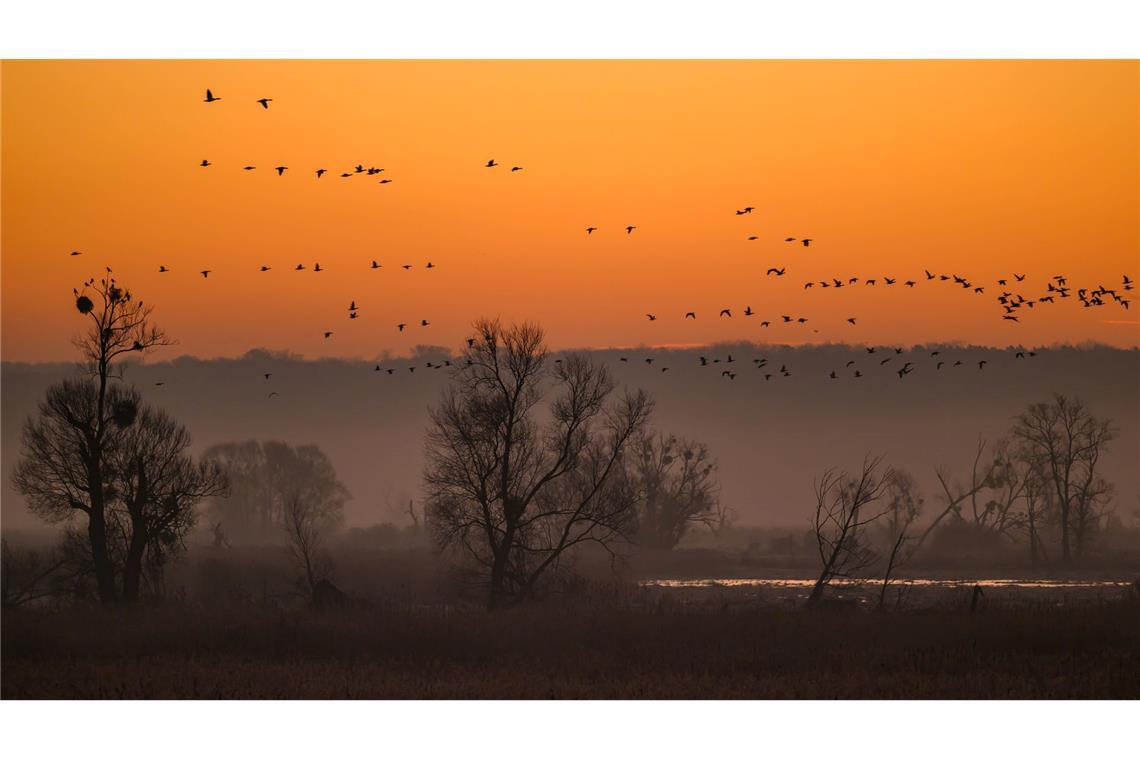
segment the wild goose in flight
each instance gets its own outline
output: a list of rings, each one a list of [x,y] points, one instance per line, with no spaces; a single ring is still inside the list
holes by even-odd
[[[406,323],[398,323],[397,326],[399,332],[403,332],[406,326],[407,326]]]
[[[262,98],[255,101],[262,105],[264,109],[268,110],[269,106],[268,104],[274,100],[271,98]]]
[[[800,241],[804,247],[809,247],[810,245],[813,241],[813,239],[809,239],[805,238]]]
[[[222,99],[219,97],[215,97],[210,89],[206,89],[206,96],[203,102],[211,103]]]
[[[723,317],[727,317],[732,318],[731,310],[727,308],[720,310],[719,316]]]
[[[316,176],[319,180],[323,175],[323,174],[327,172],[327,170],[323,168],[320,168],[316,170]]]
[[[262,265],[259,271],[264,272],[270,271],[271,267],[264,265]]]
[[[745,310],[743,311],[745,317],[754,315],[755,312],[752,310],[750,306],[746,306]]]
[[[591,234],[599,228],[593,227],[591,225],[591,227],[584,228],[588,235]]]
[[[848,319],[847,317],[847,322],[851,324],[852,325],[856,325],[856,318],[854,317],[849,317]]]
[[[786,271],[786,267],[782,268],[773,268],[775,267],[767,269],[766,275],[770,275],[774,274],[777,276],[783,276]]]
[[[319,272],[323,271],[318,261],[314,266],[313,271],[315,272]]]
[[[696,316],[695,312],[691,311],[685,313],[684,317],[685,319],[689,319],[690,318],[695,320]]]
[[[523,167],[519,166],[512,166],[510,170],[511,172],[515,172],[523,170]]]
[[[251,165],[249,165],[242,167],[244,171],[251,171],[256,169],[256,167]]]
[[[330,338],[333,334],[333,331],[325,331],[323,334],[324,338],[326,339]]]
[[[656,321],[657,318],[655,314],[647,313],[646,315],[649,321]]]
[[[201,167],[208,167],[212,165],[210,161],[206,159],[203,159],[200,164]]]
[[[625,227],[627,234],[627,235],[632,233],[636,228],[637,227],[633,225],[629,225]]]
[[[287,166],[276,166],[275,169],[279,176],[282,176],[285,170],[289,169],[288,168]]]
[[[376,260],[372,260],[370,268],[373,269],[378,269],[382,267],[380,266]]]
[[[208,276],[211,272],[213,270],[205,269],[207,270],[203,270],[200,272],[204,278],[208,278]]]
[[[490,161],[489,159],[485,165],[485,168],[490,168],[500,165],[497,163],[492,159]]]
[[[164,265],[160,265],[159,269],[159,273],[165,273],[169,271]]]

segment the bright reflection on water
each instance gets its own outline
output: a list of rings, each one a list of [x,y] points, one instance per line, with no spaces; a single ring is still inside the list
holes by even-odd
[[[1072,580],[988,579],[953,580],[935,579],[910,579],[900,578],[891,580],[891,585],[906,585],[945,588],[972,587],[976,585],[984,587],[1039,589],[1086,589],[1128,587],[1130,583],[1123,581]],[[811,587],[816,583],[814,579],[725,578],[724,578],[714,579],[652,579],[639,581],[639,585],[646,587],[677,588],[752,587],[769,588],[798,588]],[[851,586],[878,585],[875,580],[832,579],[830,586]]]

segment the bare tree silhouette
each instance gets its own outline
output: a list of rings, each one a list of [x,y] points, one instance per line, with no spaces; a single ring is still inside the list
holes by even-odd
[[[916,483],[910,474],[902,470],[893,470],[887,482],[886,493],[887,502],[886,523],[888,543],[891,548],[886,563],[878,604],[881,609],[884,605],[887,591],[893,574],[912,556],[915,537],[910,534],[911,527],[922,511],[924,500],[918,493]]]
[[[316,446],[294,446],[268,441],[265,445],[271,470],[269,478],[291,556],[303,575],[311,596],[321,581],[327,581],[326,575],[330,572],[330,560],[324,552],[324,545],[330,532],[340,525],[343,515],[343,506],[348,497],[348,491],[339,480],[327,456]]]
[[[718,514],[715,477],[716,467],[705,445],[671,436],[642,434],[634,443],[630,454],[626,459],[628,466],[627,474],[639,495],[638,530],[639,542],[647,548],[669,550],[676,546],[692,526],[702,524],[714,529],[724,515]]]
[[[125,513],[122,589],[123,599],[130,602],[138,601],[144,569],[160,573],[168,555],[183,548],[183,539],[195,523],[194,505],[209,497],[224,493],[227,487],[227,479],[221,467],[213,461],[194,462],[188,452],[191,441],[188,431],[162,411],[144,407],[133,425],[128,428],[120,444],[108,452],[109,466],[119,499],[115,502]]]
[[[831,580],[837,577],[853,577],[874,563],[876,555],[869,542],[865,529],[882,516],[886,510],[874,511],[870,507],[882,497],[891,477],[891,469],[880,472],[882,457],[866,458],[857,480],[844,471],[828,468],[815,484],[816,502],[813,523],[813,527],[822,566],[820,574],[808,598],[808,606],[817,604]]]
[[[1102,510],[1112,496],[1112,486],[1099,475],[1097,468],[1101,454],[1117,434],[1110,420],[1096,417],[1077,399],[1055,394],[1051,401],[1032,404],[1015,419],[1013,435],[1022,445],[1022,456],[1043,473],[1056,498],[1059,515],[1062,561],[1068,564],[1083,555],[1090,533],[1098,524]]]
[[[79,380],[68,380],[51,387],[36,416],[27,421],[23,435],[23,457],[14,474],[15,487],[27,498],[31,510],[48,521],[63,522],[78,512],[86,516],[91,563],[101,600],[107,604],[117,599],[115,567],[107,535],[111,510],[117,496],[108,467],[108,455],[124,438],[138,416],[140,400],[137,391],[109,383],[123,376],[115,361],[124,354],[143,353],[171,343],[162,331],[150,323],[151,309],[109,277],[98,282],[88,281],[82,291],[76,290],[76,308],[90,323],[88,332],[74,340],[84,357],[83,368],[90,378]]]
[[[427,517],[438,546],[457,548],[487,572],[489,609],[530,596],[541,577],[558,569],[568,550],[588,542],[613,551],[615,543],[629,537],[635,524],[635,495],[622,475],[622,457],[651,414],[652,402],[642,390],[612,400],[614,384],[605,368],[574,354],[550,365],[541,328],[534,324],[502,325],[496,320],[480,320],[439,406],[432,409],[426,449]],[[552,394],[548,420],[541,419],[537,406]]]

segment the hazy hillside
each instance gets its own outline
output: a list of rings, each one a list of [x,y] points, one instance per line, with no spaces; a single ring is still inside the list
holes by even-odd
[[[1097,414],[1113,417],[1121,431],[1104,460],[1105,473],[1117,484],[1117,505],[1128,513],[1140,504],[1140,436],[1140,351],[1099,347],[1038,350],[1035,358],[1016,359],[1012,350],[947,347],[912,348],[899,357],[892,349],[834,346],[794,348],[735,344],[684,350],[638,349],[597,351],[621,383],[644,386],[657,399],[656,426],[707,442],[720,462],[723,500],[737,510],[744,523],[806,524],[812,480],[825,465],[856,465],[864,452],[884,453],[892,464],[910,469],[926,487],[927,500],[936,497],[933,468],[942,465],[965,475],[979,434],[997,438],[1024,405],[1056,391],[1081,396]],[[427,406],[437,401],[449,370],[425,367],[443,360],[446,351],[424,347],[413,362],[407,358],[380,362],[392,375],[362,361],[309,361],[258,350],[238,359],[200,360],[186,357],[130,367],[126,379],[189,426],[199,450],[221,441],[258,437],[318,444],[327,451],[354,497],[346,509],[350,525],[400,519],[408,498],[418,497]],[[71,364],[2,364],[3,520],[6,529],[34,526],[8,479],[18,453],[20,427],[48,384],[75,371]],[[901,380],[895,371],[908,359],[916,369]],[[752,359],[767,357],[767,368],[758,370]],[[792,376],[779,375],[784,363]]]

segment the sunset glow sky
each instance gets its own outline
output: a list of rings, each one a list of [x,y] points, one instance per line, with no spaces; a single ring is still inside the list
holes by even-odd
[[[1025,313],[1017,325],[1000,319],[997,278],[1028,274],[1020,293],[1042,294],[1048,277],[1064,273],[1073,287],[1120,287],[1122,275],[1140,276],[1140,65],[1135,62],[327,61],[4,62],[2,66],[2,335],[4,360],[72,359],[71,337],[84,326],[72,305],[71,288],[110,265],[119,281],[156,307],[156,318],[180,344],[161,355],[235,356],[257,346],[322,357],[403,354],[419,343],[459,347],[472,319],[483,315],[540,321],[555,348],[702,343],[744,339],[792,342],[912,343],[958,341],[996,345],[1094,341],[1127,347],[1140,343],[1140,306],[1082,309],[1075,299]],[[924,279],[923,270],[959,274],[986,288],[984,296]],[[833,277],[878,278],[877,286],[803,290],[803,282]],[[357,163],[385,168],[380,176],[339,177]],[[781,314],[808,317],[807,325],[775,325]],[[787,236],[813,238],[811,248],[783,242]],[[354,299],[361,317],[350,322],[346,308]],[[768,267],[787,268],[784,277],[765,276]],[[223,100],[203,103],[207,86]]]

